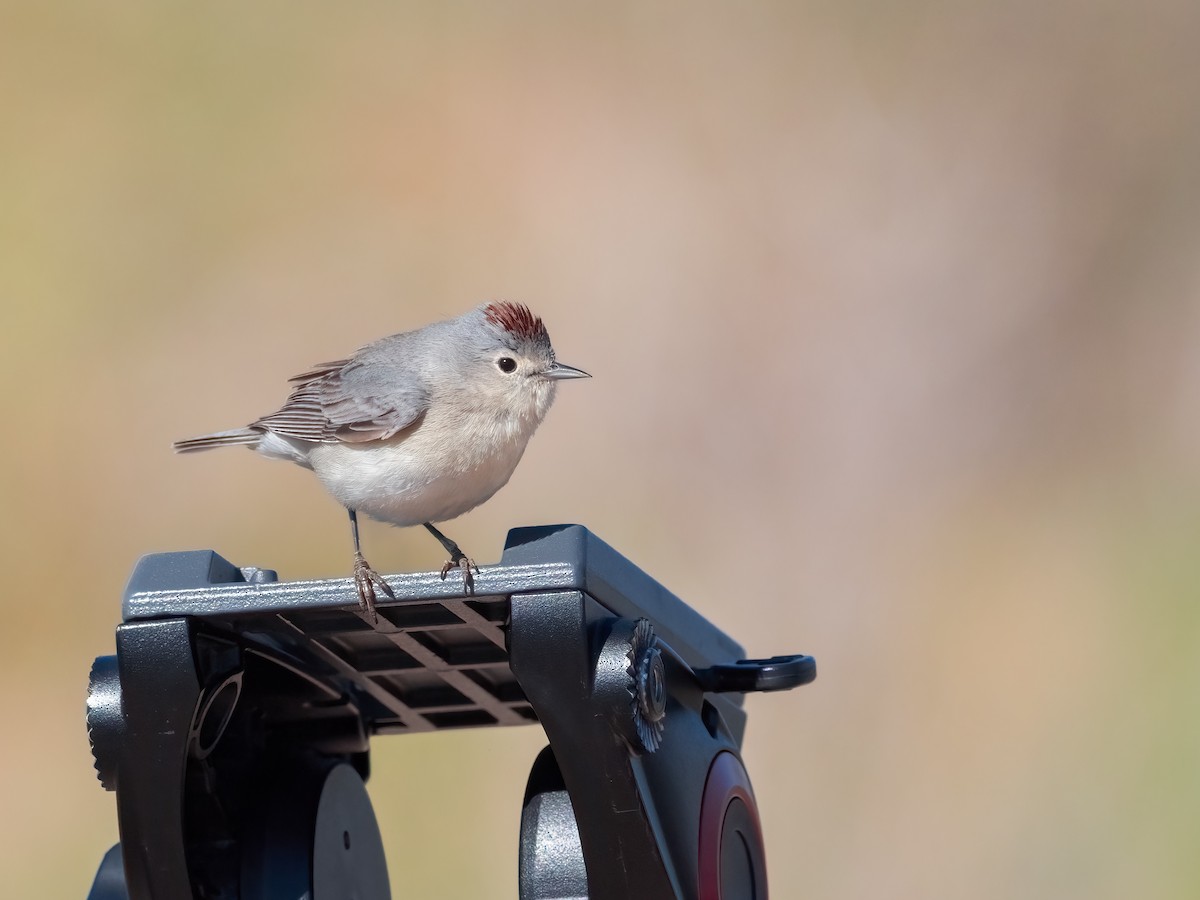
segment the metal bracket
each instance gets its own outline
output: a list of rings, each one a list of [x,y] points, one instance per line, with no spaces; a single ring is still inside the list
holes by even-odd
[[[270,898],[310,893],[314,900],[389,896],[382,847],[361,783],[369,774],[369,736],[540,722],[550,741],[530,773],[521,828],[521,898],[765,898],[765,866],[754,798],[738,754],[745,725],[744,692],[793,688],[816,677],[810,656],[746,660],[741,646],[580,525],[512,530],[500,565],[482,568],[471,596],[434,573],[387,576],[397,598],[380,604],[377,623],[360,614],[350,579],[279,583],[269,569],[239,569],[209,550],[144,557],[129,580],[115,656],[95,661],[88,701],[89,734],[102,786],[116,791],[122,843],[106,859],[91,898],[115,900],[113,870],[123,866],[128,898]]]

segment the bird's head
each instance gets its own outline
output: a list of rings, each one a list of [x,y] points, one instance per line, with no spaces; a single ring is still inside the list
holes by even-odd
[[[561,380],[591,377],[588,373],[557,361],[548,333],[540,317],[536,317],[526,306],[506,301],[497,301],[484,305],[470,314],[478,324],[480,340],[474,349],[471,380],[488,403],[523,418],[529,416],[539,423],[553,402],[557,384]]]

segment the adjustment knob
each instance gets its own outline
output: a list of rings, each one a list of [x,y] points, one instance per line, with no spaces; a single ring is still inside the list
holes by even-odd
[[[121,688],[117,657],[112,655],[97,657],[90,672],[86,718],[89,741],[98,778],[103,788],[109,791],[115,791],[121,737],[125,728],[121,700]]]

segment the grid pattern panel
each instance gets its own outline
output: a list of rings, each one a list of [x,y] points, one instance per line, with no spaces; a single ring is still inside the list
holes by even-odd
[[[342,610],[296,610],[278,616],[295,632],[292,636],[334,676],[349,683],[357,698],[368,727],[374,733],[389,734],[436,730],[446,728],[529,724],[537,719],[508,663],[506,640],[509,599],[503,595],[406,603],[379,608],[379,621],[373,624],[360,614]]]

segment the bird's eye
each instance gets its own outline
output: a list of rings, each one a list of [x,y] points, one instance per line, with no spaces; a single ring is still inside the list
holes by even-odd
[[[517,364],[515,360],[507,356],[498,358],[497,365],[500,370],[505,373],[511,373],[517,368]]]

